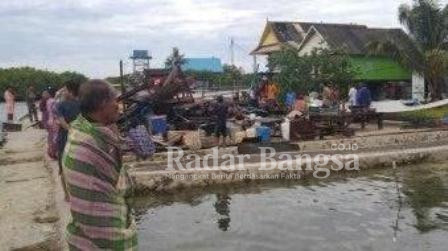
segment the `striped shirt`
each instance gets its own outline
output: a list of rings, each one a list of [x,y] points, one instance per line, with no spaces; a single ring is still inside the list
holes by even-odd
[[[119,148],[120,144],[119,136],[114,131],[107,127],[98,125],[89,121],[80,115],[71,125],[67,144],[63,156],[63,172],[65,176],[70,198],[71,222],[67,225],[66,235],[70,250],[137,250],[137,235],[135,223],[126,199],[131,193],[131,181],[121,162],[121,156]]]

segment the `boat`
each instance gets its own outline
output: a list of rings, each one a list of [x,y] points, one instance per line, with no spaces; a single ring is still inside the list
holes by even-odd
[[[411,106],[404,104],[407,103],[402,100],[388,100],[382,101],[372,102],[371,107],[377,109],[375,110],[379,113],[390,114],[396,114],[400,113],[407,112],[417,111],[430,109],[444,107],[444,106],[448,106],[448,99],[443,99],[445,100],[441,100],[425,104],[420,104]]]

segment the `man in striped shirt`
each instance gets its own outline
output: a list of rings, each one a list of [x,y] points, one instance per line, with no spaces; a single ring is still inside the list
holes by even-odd
[[[126,199],[130,194],[132,186],[128,175],[121,161],[120,142],[119,134],[115,124],[118,118],[118,107],[114,91],[107,82],[100,80],[90,80],[81,86],[79,95],[80,109],[81,113],[76,120],[71,123],[68,139],[63,156],[63,173],[65,177],[70,197],[70,207],[72,218],[67,227],[67,239],[70,250],[137,250],[137,233],[134,219]]]

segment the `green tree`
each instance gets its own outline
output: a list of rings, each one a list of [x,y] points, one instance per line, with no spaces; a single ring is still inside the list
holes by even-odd
[[[210,86],[216,86],[222,88],[233,88],[234,84],[239,86],[248,87],[252,84],[254,75],[252,74],[245,74],[242,69],[235,66],[224,64],[223,67],[223,72],[198,71],[186,71],[185,74],[194,78],[195,80],[209,82]]]
[[[275,53],[269,58],[268,65],[270,69],[277,73],[274,77],[276,82],[280,83],[281,96],[290,91],[305,93],[313,91],[318,91],[321,84],[329,83],[337,86],[344,91],[352,81],[356,73],[356,69],[352,67],[349,57],[343,50],[334,50],[319,48],[314,49],[311,53],[303,56],[299,56],[299,51],[293,47],[286,47],[279,52]]]
[[[310,59],[314,70],[313,79],[314,84],[319,84],[324,83],[331,84],[336,86],[340,88],[341,93],[348,93],[348,88],[352,83],[358,69],[352,66],[349,56],[341,49],[336,49],[332,50],[328,49],[316,49],[311,52]]]
[[[403,4],[399,7],[398,14],[399,21],[408,31],[412,46],[399,46],[393,38],[385,38],[381,41],[373,41],[368,46],[370,53],[376,55],[386,55],[395,59],[409,69],[417,72],[425,77],[425,81],[428,87],[432,100],[437,100],[441,99],[442,89],[444,82],[444,77],[448,72],[448,54],[447,47],[448,23],[448,6],[441,8],[437,0],[414,0],[413,5]]]
[[[165,61],[165,68],[170,69],[172,69],[173,64],[175,63],[179,65],[180,66],[184,65],[186,62],[185,56],[184,54],[180,54],[178,48],[174,47],[176,48],[173,48],[173,52]]]
[[[290,91],[301,92],[308,92],[313,90],[315,84],[312,77],[313,69],[311,62],[310,57],[306,56],[303,57],[299,56],[298,50],[292,47],[286,47],[279,52],[275,53],[269,57],[268,62],[268,67],[279,73],[275,75],[275,79],[280,85],[281,93],[285,93]]]
[[[240,86],[243,78],[243,72],[242,68],[239,68],[233,65],[229,65],[225,64],[223,66],[223,78],[225,79],[223,84],[229,86]]]

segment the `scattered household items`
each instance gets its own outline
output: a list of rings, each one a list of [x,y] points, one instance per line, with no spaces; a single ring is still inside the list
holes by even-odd
[[[281,132],[282,138],[283,140],[288,141],[290,140],[290,123],[291,123],[289,119],[287,118],[286,117],[284,121],[281,125]]]
[[[152,141],[151,142],[151,137],[146,127],[142,125],[139,125],[135,127],[130,129],[128,133],[128,140],[129,144],[128,144],[134,153],[139,157],[144,159],[150,156],[154,153],[155,149],[155,147]]]
[[[339,109],[340,108],[336,106],[329,108],[316,108],[310,109],[309,116],[309,120],[312,122],[313,126],[317,128],[319,132],[319,136],[322,137],[327,135],[340,134],[347,136],[354,136],[354,130],[349,127],[352,121],[352,114],[346,112]]]
[[[256,134],[260,142],[265,143],[269,142],[270,140],[271,132],[271,128],[265,126],[261,126],[261,127],[256,128]]]
[[[200,130],[196,131],[192,131],[185,133],[185,135],[183,137],[183,145],[184,145],[189,149],[194,150],[198,150],[202,148],[202,142],[201,138],[205,138],[206,135],[205,132],[206,131]]]
[[[298,93],[290,90],[284,95],[285,100],[284,104],[278,102],[280,90],[280,85],[274,82],[272,73],[262,77],[261,82],[252,86],[249,92],[235,93],[232,97],[213,99],[201,98],[193,99],[191,85],[191,80],[185,77],[180,67],[180,61],[176,59],[178,52],[174,50],[172,68],[165,70],[149,69],[143,72],[141,77],[135,80],[134,88],[122,94],[118,99],[125,102],[123,113],[118,123],[122,134],[133,134],[136,129],[146,130],[153,141],[160,147],[166,147],[175,145],[193,150],[217,146],[221,140],[216,141],[216,135],[222,136],[224,145],[239,145],[248,142],[266,145],[278,141],[286,142],[291,141],[300,141],[339,135],[345,137],[354,136],[354,123],[360,123],[363,129],[368,122],[377,121],[379,130],[382,128],[383,114],[374,108],[370,108],[371,94],[369,90],[365,85],[358,90],[353,87],[349,93],[349,105],[341,104],[340,89],[331,83],[322,86],[322,92]],[[223,113],[216,110],[220,106],[228,108],[225,116],[216,116]]]
[[[321,130],[314,122],[309,119],[303,117],[301,118],[295,119],[290,121],[290,125],[289,134],[290,141],[299,141],[312,140],[319,136],[319,139],[320,138],[324,137],[321,135]]]
[[[167,120],[166,115],[153,115],[148,118],[149,122],[152,129],[152,133],[155,135],[162,135],[166,133],[167,131]]]
[[[322,107],[310,106],[308,116],[296,116],[292,117],[288,116],[289,122],[289,131],[286,130],[288,120],[282,124],[282,134],[284,139],[288,138],[292,141],[308,140],[312,140],[318,137],[322,139],[326,136],[340,134],[346,137],[354,136],[354,129],[350,125],[354,123],[361,123],[361,128],[365,128],[365,124],[373,120],[378,120],[378,129],[382,129],[382,120],[383,122],[382,114],[376,112],[376,110],[366,107],[358,107],[356,106],[350,107],[350,112],[337,106],[327,107]]]
[[[377,113],[375,109],[373,108],[369,108],[357,106],[352,106],[350,108],[352,116],[352,122],[356,123],[360,123],[362,128],[364,129],[366,124],[370,122],[376,120],[377,122],[378,128],[379,130],[383,129],[383,116],[381,113]]]
[[[184,103],[190,103],[194,102],[189,85],[183,74],[178,60],[173,60],[172,70],[164,80],[163,83],[155,85],[155,81],[148,76],[143,79],[144,83],[138,83],[138,85],[131,90],[121,95],[118,99],[126,104],[124,111],[118,122],[120,129],[125,132],[132,128],[141,124],[146,124],[147,116],[151,114],[165,114],[169,113],[173,106]],[[180,58],[175,56],[179,53],[176,49],[173,53],[173,58]],[[180,93],[183,96],[179,97]]]

